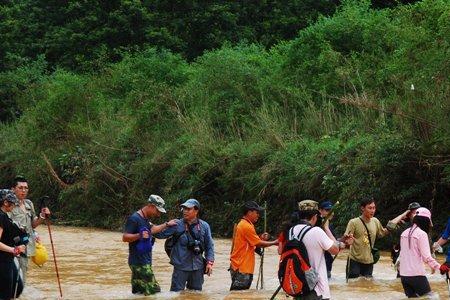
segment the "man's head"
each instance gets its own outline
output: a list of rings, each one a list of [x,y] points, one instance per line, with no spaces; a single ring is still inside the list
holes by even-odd
[[[376,210],[376,206],[374,198],[370,196],[371,197],[366,197],[361,200],[360,203],[360,207],[362,214],[365,218],[370,219],[374,216]]]
[[[255,201],[249,201],[245,203],[243,207],[243,213],[244,217],[250,221],[250,222],[255,223],[257,222],[259,218],[262,211],[264,211],[264,208],[260,207]]]
[[[13,191],[8,189],[1,189],[0,191],[1,207],[7,212],[11,212],[15,205],[19,205],[19,201]]]
[[[146,216],[156,217],[160,217],[161,213],[166,213],[166,211],[164,207],[165,205],[165,201],[160,196],[156,195],[151,195],[149,196],[147,205],[142,209],[144,212]]]
[[[304,220],[308,221],[314,227],[317,222],[317,220],[319,212],[318,202],[317,202],[313,200],[304,200],[299,202],[298,203],[298,210],[299,208],[298,216],[300,220]]]
[[[408,218],[412,220],[412,219],[415,215],[418,208],[422,207],[421,206],[418,202],[413,202],[408,205],[408,210],[410,211],[407,216]]]
[[[11,189],[15,194],[19,200],[19,201],[23,201],[28,195],[29,188],[28,186],[28,182],[26,178],[21,176],[17,176],[16,178],[15,176]]]
[[[328,200],[324,201],[322,201],[319,205],[319,211],[321,216],[323,217],[327,217],[333,206],[332,202]]]
[[[183,215],[184,220],[189,222],[195,220],[198,216],[199,211],[200,207],[200,202],[195,199],[189,199],[180,205],[182,209]]]

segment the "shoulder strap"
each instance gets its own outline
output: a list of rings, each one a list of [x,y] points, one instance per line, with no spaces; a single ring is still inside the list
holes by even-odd
[[[300,242],[301,242],[307,232],[313,228],[314,227],[306,225],[305,227],[301,229],[297,236],[295,238],[297,240]],[[293,231],[295,226],[293,226],[289,231],[289,240],[290,240],[294,239]]]
[[[302,242],[303,239],[307,232],[308,232],[314,227],[310,226],[307,226],[309,225],[305,226],[298,236],[299,238],[299,242]],[[302,234],[300,237],[301,232]]]
[[[359,217],[359,218],[363,224],[367,232],[369,240],[369,244],[372,250],[373,246],[372,248],[372,242],[369,230],[368,229],[368,228],[365,223],[361,217]]]

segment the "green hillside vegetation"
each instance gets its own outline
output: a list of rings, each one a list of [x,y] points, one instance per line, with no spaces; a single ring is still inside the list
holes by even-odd
[[[21,67],[0,73],[1,95],[7,95],[22,113],[16,120],[0,125],[0,182],[8,182],[14,174],[23,174],[30,180],[33,198],[47,193],[54,198],[53,209],[58,219],[68,224],[120,228],[126,215],[141,205],[151,193],[160,194],[168,203],[173,217],[178,215],[177,205],[187,198],[196,197],[204,206],[204,215],[216,235],[229,236],[232,230],[231,222],[240,218],[239,205],[248,200],[267,201],[270,230],[275,233],[283,218],[293,210],[296,201],[309,198],[318,200],[329,199],[341,202],[334,222],[341,228],[358,213],[358,199],[372,194],[378,202],[379,217],[383,222],[404,210],[409,202],[417,201],[433,210],[434,223],[442,226],[450,210],[450,0],[425,0],[419,3],[378,10],[371,8],[368,2],[350,0],[331,17],[323,17],[299,32],[295,39],[278,43],[268,50],[265,45],[242,43],[208,51],[191,61],[183,55],[158,48],[150,48],[125,55],[120,61],[107,64],[97,72],[82,73],[60,68],[50,72],[47,61],[41,57]]]

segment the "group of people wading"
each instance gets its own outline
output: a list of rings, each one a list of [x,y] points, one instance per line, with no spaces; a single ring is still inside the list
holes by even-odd
[[[284,224],[277,238],[272,240],[267,232],[258,235],[255,226],[264,209],[252,200],[242,206],[242,218],[234,228],[229,270],[231,278],[230,290],[248,290],[252,284],[255,265],[255,253],[266,247],[277,246],[280,257],[278,276],[281,288],[296,299],[331,299],[328,280],[331,276],[332,264],[336,256],[342,249],[349,248],[346,270],[346,278],[371,277],[374,265],[379,257],[378,250],[374,247],[376,239],[403,230],[400,234],[400,241],[393,252],[394,262],[407,297],[417,297],[432,293],[427,278],[424,263],[428,264],[433,272],[438,271],[448,277],[450,262],[450,248],[444,264],[437,263],[432,254],[448,242],[450,235],[450,219],[440,238],[430,247],[429,232],[433,225],[430,211],[416,202],[411,203],[406,211],[388,222],[385,228],[375,216],[376,206],[373,197],[360,201],[361,216],[350,220],[342,237],[337,238],[330,223],[333,215],[333,203],[326,201],[319,203],[312,200],[298,201],[298,207]],[[201,291],[204,281],[204,275],[212,275],[214,263],[214,244],[209,224],[198,217],[202,205],[195,199],[189,199],[181,204],[182,218],[170,220],[157,226],[150,221],[166,213],[164,200],[159,195],[151,195],[143,207],[129,216],[124,227],[122,240],[129,245],[128,263],[131,270],[132,294],[150,295],[162,291],[152,269],[152,250],[155,238],[166,239],[165,248],[173,268],[170,290],[175,292],[187,289]],[[35,244],[39,239],[33,230],[48,218],[50,211],[44,204],[37,215],[33,204],[27,197],[29,184],[25,178],[17,177],[10,189],[0,189],[0,300],[5,300],[19,297],[24,287],[29,257],[35,257]]]
[[[242,218],[234,228],[230,261],[231,290],[242,290],[249,289],[252,283],[255,266],[255,253],[266,247],[277,246],[280,259],[278,274],[281,288],[296,299],[310,300],[321,299],[331,299],[329,284],[333,260],[342,249],[349,248],[349,253],[346,269],[346,278],[372,277],[373,267],[379,258],[378,250],[374,247],[376,239],[400,231],[400,228],[405,227],[400,236],[399,250],[394,259],[406,297],[417,297],[432,293],[426,275],[424,263],[429,265],[433,273],[437,271],[448,276],[450,261],[450,249],[445,263],[441,264],[436,261],[431,252],[441,248],[450,238],[450,218],[444,232],[439,239],[430,249],[428,234],[432,225],[431,212],[416,202],[410,204],[406,211],[388,222],[385,228],[375,216],[376,206],[374,198],[367,198],[360,202],[361,215],[349,221],[343,236],[336,239],[331,223],[333,205],[330,201],[318,202],[311,200],[298,201],[298,208],[284,225],[277,239],[271,240],[267,232],[258,235],[255,226],[264,209],[252,200],[243,205]],[[186,289],[201,291],[205,274],[211,276],[214,263],[214,245],[209,224],[198,217],[201,206],[197,199],[190,199],[181,204],[182,218],[171,220],[159,225],[152,224],[150,220],[166,212],[164,200],[159,196],[151,194],[146,205],[131,215],[126,222],[122,240],[129,243],[129,265],[132,272],[131,283],[133,293],[148,295],[162,291],[152,270],[151,251],[155,238],[166,239],[165,247],[173,267],[170,291],[180,291]],[[294,256],[301,256],[301,260],[295,260]],[[296,271],[285,272],[289,268]],[[303,274],[295,277],[296,272]],[[292,284],[296,279],[299,284]]]

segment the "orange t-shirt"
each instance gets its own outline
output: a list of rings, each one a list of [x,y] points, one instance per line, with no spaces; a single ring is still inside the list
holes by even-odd
[[[250,274],[254,274],[255,260],[255,251],[256,245],[260,243],[261,241],[255,230],[255,226],[251,222],[244,218],[237,224],[233,245],[233,249],[230,257],[231,265],[232,269],[241,273]]]

